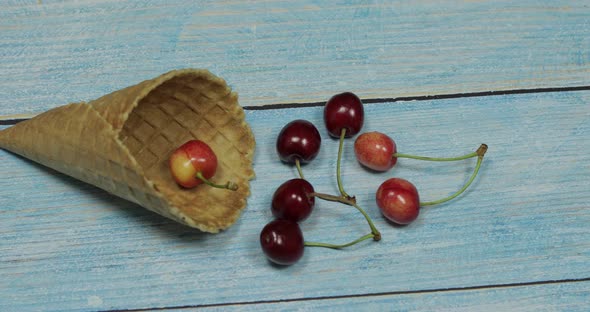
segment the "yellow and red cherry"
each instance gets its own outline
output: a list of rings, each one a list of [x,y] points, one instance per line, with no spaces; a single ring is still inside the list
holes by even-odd
[[[297,222],[288,220],[278,219],[267,224],[262,230],[260,236],[260,242],[262,250],[268,259],[273,262],[280,265],[291,265],[295,263],[303,256],[305,244],[302,232]]]
[[[209,145],[202,141],[198,140],[190,140],[179,147],[172,153],[169,159],[169,165],[172,176],[177,184],[185,188],[193,188],[203,183],[213,187],[234,190],[238,189],[236,183],[228,182],[223,185],[215,184],[208,180],[215,175],[217,169],[218,163],[217,157]]]
[[[395,142],[388,136],[379,132],[366,132],[357,137],[354,144],[354,150],[357,160],[364,166],[376,171],[386,171],[392,168],[396,163],[398,158],[393,156],[397,151]]]
[[[314,189],[312,185],[307,181],[303,179],[296,178],[285,182],[279,186],[273,195],[272,200],[271,210],[274,216],[279,219],[284,219],[296,222],[303,221],[308,218],[312,211],[315,204]]]
[[[342,130],[345,129],[345,133],[344,137],[351,137],[357,134],[362,128],[364,121],[364,109],[361,101],[354,93],[348,92],[335,95],[328,100],[324,108],[324,119],[325,125],[330,135],[337,138],[341,136]]]
[[[354,149],[357,160],[364,166],[377,171],[386,171],[393,167],[397,162],[398,158],[407,158],[428,161],[447,162],[464,160],[470,158],[483,156],[487,148],[486,144],[482,144],[477,151],[460,156],[454,157],[437,157],[421,156],[408,154],[398,153],[395,142],[388,135],[374,131],[360,134],[355,141]]]
[[[280,158],[283,162],[295,164],[297,160],[303,163],[307,163],[313,160],[319,153],[321,142],[321,138],[318,130],[311,122],[304,120],[294,120],[285,125],[280,132],[277,138],[276,145],[276,149]]]
[[[379,187],[376,193],[376,203],[384,217],[397,224],[404,225],[408,224],[415,220],[418,217],[420,208],[420,201],[418,192],[415,186],[407,180],[399,178],[391,178],[382,183]]]

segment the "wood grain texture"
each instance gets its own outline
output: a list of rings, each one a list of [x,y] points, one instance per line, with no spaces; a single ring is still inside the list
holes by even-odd
[[[477,311],[481,312],[512,311],[516,312],[567,311],[588,311],[588,298],[590,294],[590,282],[577,282],[573,283],[487,289],[452,291],[443,291],[431,293],[423,293],[384,295],[350,298],[342,298],[311,300],[288,302],[279,302],[209,307],[199,307],[198,311],[236,310],[241,311],[359,311],[461,311],[468,312]],[[168,309],[167,311],[176,312],[197,310],[197,308]]]
[[[237,224],[224,233],[209,236],[175,224],[139,207],[0,150],[0,311],[48,311],[125,309],[212,304],[456,288],[590,278],[590,178],[590,108],[590,91],[497,96],[374,104],[366,105],[365,131],[379,130],[395,138],[400,152],[449,157],[471,151],[485,141],[490,147],[479,176],[469,192],[452,202],[424,210],[416,222],[406,227],[392,227],[381,217],[374,204],[374,191],[383,180],[394,175],[414,181],[424,200],[439,198],[456,191],[470,174],[475,161],[439,164],[404,160],[390,173],[376,174],[365,171],[354,159],[351,140],[347,141],[344,156],[343,179],[348,192],[356,195],[383,233],[382,242],[365,242],[343,251],[308,248],[302,260],[292,267],[280,268],[269,265],[259,249],[258,236],[263,225],[272,219],[269,207],[273,189],[296,174],[296,170],[279,162],[273,145],[280,128],[293,118],[306,118],[317,125],[324,139],[318,158],[303,169],[318,191],[337,193],[334,175],[337,142],[327,136],[322,124],[322,107],[251,111],[246,113],[259,145],[255,157],[256,176],[246,211]],[[452,309],[454,300],[460,300],[503,303],[503,308],[517,310],[539,291],[564,291],[544,300],[549,309],[567,309],[569,302],[582,302],[588,295],[587,283],[522,288],[515,292],[486,290],[442,294],[439,299]],[[359,213],[345,206],[320,201],[310,219],[301,224],[307,240],[345,242],[369,231]],[[410,310],[431,310],[433,301],[410,296],[383,297],[384,304],[405,300]],[[358,299],[347,299],[352,309]]]
[[[40,112],[56,106],[83,100],[87,101],[170,70],[187,67],[207,68],[227,80],[241,96],[241,103],[247,106],[274,103],[323,101],[341,90],[356,91],[362,98],[378,98],[530,88],[590,85],[590,7],[585,0],[555,1],[543,0],[507,1],[337,1],[187,1],[123,1],[94,0],[85,2],[63,1],[3,1],[0,16],[0,116]]]

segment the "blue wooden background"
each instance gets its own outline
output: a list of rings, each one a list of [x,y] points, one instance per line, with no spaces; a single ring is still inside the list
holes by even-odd
[[[207,68],[226,79],[239,94],[258,144],[254,164],[256,175],[246,211],[232,229],[216,235],[204,234],[171,222],[140,207],[0,149],[0,311],[72,311],[229,309],[250,310],[317,310],[587,311],[590,307],[590,19],[590,4],[586,1],[302,1],[94,1],[1,1],[0,15],[0,129],[20,119],[69,102],[92,99],[172,69],[188,67]],[[365,131],[377,130],[392,135],[401,152],[438,156],[463,154],[486,142],[490,147],[477,180],[465,195],[447,204],[424,209],[419,219],[408,227],[393,227],[380,216],[373,199],[378,184],[394,175],[414,181],[424,199],[434,199],[454,192],[470,176],[475,160],[442,164],[403,160],[390,173],[368,173],[354,159],[351,140],[347,140],[342,177],[348,192],[356,195],[384,236],[379,243],[368,241],[341,251],[308,248],[301,262],[283,269],[268,264],[258,245],[258,233],[271,218],[269,207],[273,189],[297,172],[277,159],[273,145],[281,126],[298,117],[316,123],[324,139],[318,159],[302,168],[317,190],[336,194],[335,168],[337,144],[323,129],[321,106],[304,104],[323,102],[336,92],[348,90],[367,100]],[[306,239],[343,243],[367,232],[366,223],[354,209],[321,201],[311,218],[302,224]]]

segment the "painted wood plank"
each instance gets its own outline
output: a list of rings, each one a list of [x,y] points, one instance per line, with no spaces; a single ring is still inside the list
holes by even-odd
[[[94,0],[85,2],[4,1],[0,15],[0,116],[38,112],[70,102],[92,99],[173,69],[188,67],[207,68],[226,79],[241,94],[241,103],[247,106],[273,103],[325,101],[331,95],[343,90],[354,91],[364,98],[378,98],[530,88],[590,85],[590,8],[585,0],[553,1],[547,0],[505,1],[403,1],[394,3],[379,1],[268,1],[248,2],[228,0],[222,1],[117,1]]]
[[[285,180],[295,176],[296,170],[280,163],[274,151],[274,142],[281,127],[294,118],[305,118],[317,124],[324,139],[318,159],[304,167],[307,177],[320,192],[337,193],[334,173],[337,144],[322,127],[322,107],[253,111],[246,112],[258,142],[255,158],[256,177],[247,209],[237,224],[219,235],[205,235],[175,224],[134,205],[2,151],[0,159],[0,311],[101,310],[175,306],[422,290],[569,279],[590,277],[590,206],[590,140],[590,91],[388,103],[366,105],[365,131],[378,130],[394,136],[400,152],[442,156],[462,154],[485,142],[490,148],[479,177],[471,190],[453,202],[424,210],[416,222],[406,227],[392,227],[381,217],[373,202],[374,192],[381,182],[391,176],[403,177],[415,182],[424,200],[438,198],[454,192],[470,174],[475,161],[447,165],[402,160],[392,172],[381,174],[366,172],[354,159],[351,140],[347,141],[344,157],[343,179],[348,191],[358,196],[359,202],[375,220],[383,235],[381,243],[367,242],[345,250],[308,249],[300,263],[285,269],[269,265],[259,249],[258,236],[265,223],[271,220],[269,205],[273,190]],[[301,224],[307,239],[343,243],[366,233],[369,229],[355,210],[321,201],[310,219]]]
[[[543,311],[587,311],[590,304],[590,282],[571,283],[487,289],[464,290],[392,295],[384,295],[349,298],[326,299],[286,302],[251,304],[243,304],[219,307],[207,307],[197,309],[201,311],[231,310],[248,311],[341,311],[345,310],[356,311],[380,311],[384,310],[397,311],[463,311],[467,312],[476,311],[484,312],[509,311],[519,312],[530,311],[538,312]],[[184,308],[182,309],[171,309],[165,311],[191,311],[197,308]]]

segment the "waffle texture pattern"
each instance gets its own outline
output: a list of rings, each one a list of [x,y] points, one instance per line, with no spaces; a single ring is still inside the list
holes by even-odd
[[[231,91],[225,81],[206,70],[194,69],[183,69],[169,72],[160,76],[109,94],[88,103],[75,103],[55,108],[0,132],[0,147],[13,152],[138,204],[161,215],[206,232],[216,233],[233,225],[244,209],[250,192],[249,183],[254,176],[252,164],[255,147],[255,139],[246,121],[236,93]],[[218,168],[213,180],[224,182],[230,180],[238,184],[238,191],[231,191],[203,186],[188,190],[180,188],[172,178],[168,165],[168,159],[173,150],[190,139],[198,139],[208,143],[218,157]]]

